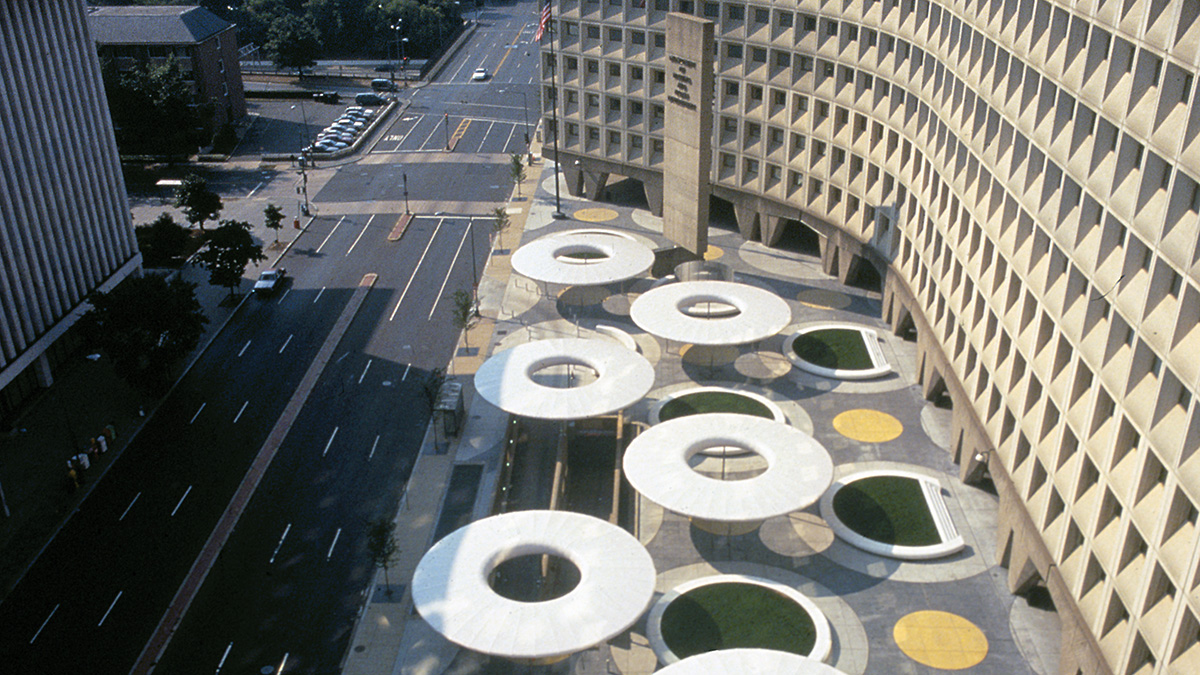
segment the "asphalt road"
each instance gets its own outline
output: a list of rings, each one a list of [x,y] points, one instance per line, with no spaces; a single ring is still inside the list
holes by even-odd
[[[124,675],[136,660],[246,472],[363,276],[373,272],[378,278],[328,363],[167,649],[156,672],[173,673],[333,673],[344,656],[354,617],[373,574],[364,547],[368,521],[395,512],[429,417],[424,385],[431,368],[448,362],[457,332],[450,317],[453,291],[471,286],[488,253],[489,218],[419,212],[401,242],[386,241],[400,212],[337,213],[338,201],[370,202],[403,198],[397,171],[429,201],[477,202],[481,214],[498,205],[508,189],[503,179],[516,123],[525,115],[510,87],[529,86],[537,62],[512,42],[530,33],[535,3],[525,2],[483,12],[483,26],[445,72],[446,81],[407,94],[437,118],[456,110],[467,120],[460,142],[490,149],[466,162],[424,162],[405,156],[403,165],[391,164],[378,146],[371,156],[381,161],[346,164],[315,198],[320,213],[283,261],[292,276],[275,298],[250,298],[4,602],[0,604],[0,672],[20,674],[82,673]],[[212,184],[246,197],[273,180],[293,180],[283,173],[216,172]],[[494,78],[481,84],[459,81],[486,58]],[[485,126],[481,111],[491,111],[494,121]]]

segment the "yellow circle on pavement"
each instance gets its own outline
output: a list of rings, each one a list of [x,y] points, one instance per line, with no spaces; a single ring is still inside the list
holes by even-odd
[[[707,248],[703,256],[704,260],[715,260],[723,256],[724,252],[721,248],[709,245]]]
[[[845,437],[862,442],[879,443],[890,441],[898,437],[903,432],[903,427],[899,420],[888,414],[880,411],[865,409],[854,409],[842,413],[836,416],[833,421],[834,428]]]
[[[982,631],[970,621],[958,615],[940,611],[927,610],[911,613],[901,618],[894,627],[893,636],[900,649],[908,656],[919,663],[930,667],[947,670],[959,670],[972,667],[980,663],[987,655],[988,643]]]
[[[797,293],[797,299],[801,304],[818,309],[844,309],[851,304],[852,298],[844,293],[823,289],[807,289]]]
[[[595,208],[586,208],[575,211],[573,217],[578,220],[588,222],[606,222],[614,219],[619,215],[616,211],[606,208],[597,207]]]

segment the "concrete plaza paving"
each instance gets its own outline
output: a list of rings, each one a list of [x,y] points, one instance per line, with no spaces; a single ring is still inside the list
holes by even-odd
[[[654,283],[650,277],[593,288],[560,287],[532,282],[512,273],[509,258],[518,245],[557,231],[599,226],[621,230],[656,248],[666,246],[659,219],[649,214],[634,184],[615,183],[603,205],[573,198],[562,187],[562,207],[571,219],[554,220],[553,169],[549,162],[532,173],[521,191],[533,200],[513,200],[507,207],[514,223],[497,240],[480,289],[482,319],[463,336],[467,345],[447,370],[464,385],[468,401],[467,423],[461,434],[440,450],[428,438],[396,520],[403,555],[389,572],[393,585],[406,584],[432,537],[450,471],[457,462],[483,465],[483,476],[473,514],[476,519],[488,515],[502,459],[507,415],[473,394],[472,375],[489,354],[531,340],[592,334],[600,323],[625,330],[655,367],[656,382],[649,396],[626,412],[642,423],[655,400],[690,386],[718,385],[751,391],[777,402],[794,426],[812,434],[832,454],[836,478],[862,469],[907,469],[937,478],[954,524],[968,545],[962,552],[936,561],[912,562],[878,557],[840,542],[813,507],[768,521],[749,533],[730,536],[710,533],[640,497],[634,533],[652,553],[659,576],[657,592],[663,593],[681,582],[715,574],[747,574],[787,584],[811,598],[831,623],[834,645],[828,662],[844,673],[924,673],[948,670],[1009,675],[1057,673],[1059,626],[1055,612],[1007,593],[995,540],[997,497],[988,490],[960,483],[948,448],[950,413],[923,400],[916,378],[915,345],[896,337],[880,319],[880,293],[845,287],[822,273],[816,255],[767,248],[741,239],[732,223],[713,223],[708,257],[733,267],[738,281],[776,292],[792,308],[792,325],[777,336],[741,347],[703,348],[662,341],[639,330],[629,318],[630,303]],[[441,638],[414,612],[407,592],[367,604],[356,628],[344,671],[348,675],[423,675],[503,672],[648,674],[660,666],[648,642],[644,618],[619,637],[552,666],[518,666],[466,653]],[[784,338],[795,326],[814,321],[842,321],[877,329],[894,374],[876,380],[856,382],[830,380],[800,372],[780,352]]]

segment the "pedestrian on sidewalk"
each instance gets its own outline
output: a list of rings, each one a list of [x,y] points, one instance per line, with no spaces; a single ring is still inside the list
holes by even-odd
[[[80,485],[78,474],[70,462],[68,462],[68,470],[66,487],[69,494],[77,491]]]

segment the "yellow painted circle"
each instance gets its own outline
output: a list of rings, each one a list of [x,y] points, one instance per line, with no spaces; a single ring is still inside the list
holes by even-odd
[[[926,610],[911,613],[901,618],[894,627],[893,636],[897,644],[904,653],[917,662],[930,667],[947,670],[959,670],[972,667],[980,663],[987,655],[988,643],[982,631],[970,621],[958,615],[940,611]]]
[[[797,294],[797,299],[801,304],[818,309],[844,309],[851,304],[852,298],[846,294],[824,289],[807,289]]]
[[[721,248],[709,245],[707,247],[703,257],[706,260],[715,260],[723,256],[724,252]]]
[[[586,208],[575,211],[573,217],[578,220],[588,222],[606,222],[614,219],[619,215],[616,211],[606,208],[597,207],[595,208]]]
[[[903,432],[903,426],[895,417],[883,412],[866,409],[854,409],[842,413],[836,416],[833,421],[834,428],[845,437],[862,442],[879,443],[890,441],[898,437]]]

